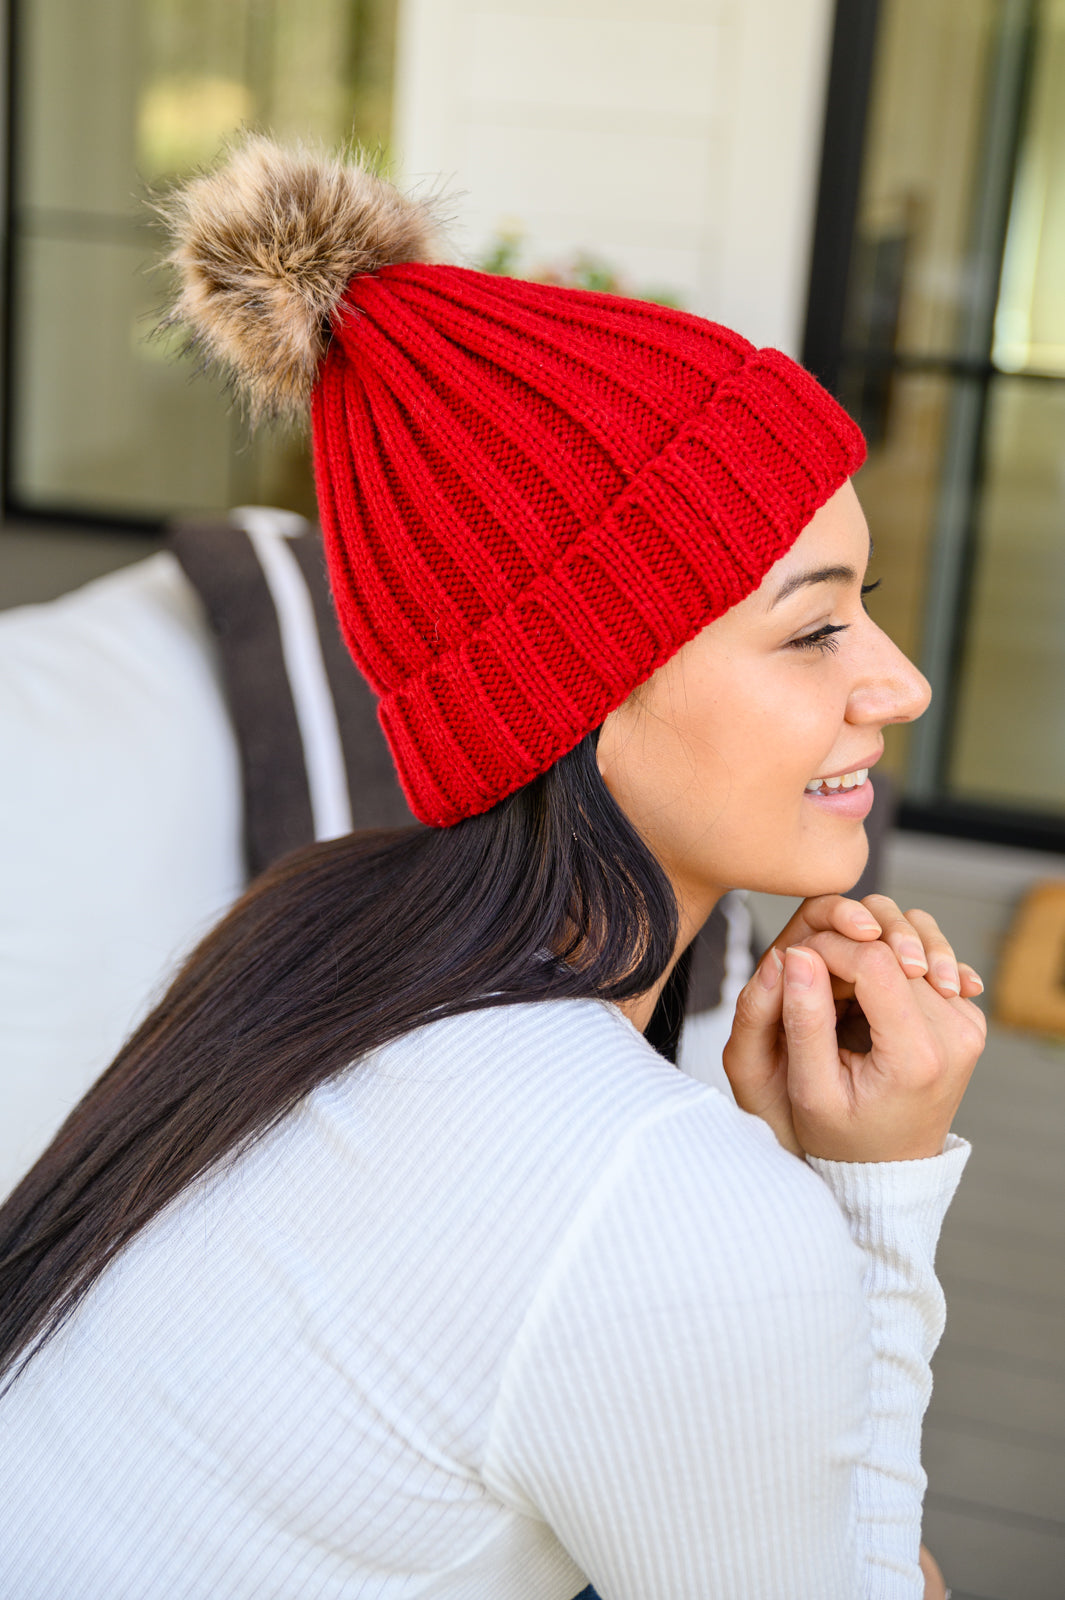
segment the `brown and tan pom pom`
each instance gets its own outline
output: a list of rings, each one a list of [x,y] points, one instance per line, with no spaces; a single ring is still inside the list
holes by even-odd
[[[392,263],[437,259],[436,226],[427,204],[404,197],[395,187],[362,166],[329,157],[302,146],[284,147],[261,135],[251,135],[232,148],[218,170],[187,182],[158,206],[174,244],[167,261],[178,270],[180,291],[162,326],[184,328],[191,346],[208,364],[221,364],[255,420],[303,412],[308,404],[316,372],[328,338],[330,316],[352,278]]]

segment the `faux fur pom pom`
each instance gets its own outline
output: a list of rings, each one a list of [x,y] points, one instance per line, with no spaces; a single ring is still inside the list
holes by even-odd
[[[256,135],[233,147],[219,170],[189,181],[159,205],[174,247],[166,260],[178,270],[179,294],[162,326],[184,328],[191,346],[208,362],[223,365],[254,419],[304,412],[328,336],[330,316],[352,278],[391,263],[434,260],[435,226],[427,205],[406,198],[388,182],[360,166]]]

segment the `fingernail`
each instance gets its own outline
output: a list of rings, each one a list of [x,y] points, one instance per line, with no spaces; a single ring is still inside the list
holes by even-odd
[[[978,986],[978,992],[983,992],[985,987],[983,980],[977,972],[969,966],[965,968],[970,983]]]
[[[812,986],[814,975],[814,963],[809,953],[798,947],[788,947],[785,953],[785,982],[788,987],[807,988]]]
[[[928,964],[921,945],[917,940],[907,939],[901,942],[899,948],[899,958],[904,965],[919,967],[923,973],[928,971]]]
[[[872,933],[878,936],[883,932],[880,924],[868,916],[864,916],[855,918],[854,925],[857,931],[868,933]]]
[[[783,969],[783,963],[777,950],[774,946],[767,953],[759,967],[760,981],[765,989],[772,990],[776,987]]]
[[[956,971],[951,963],[945,960],[934,963],[933,972],[938,987],[951,993],[960,994],[960,982]]]

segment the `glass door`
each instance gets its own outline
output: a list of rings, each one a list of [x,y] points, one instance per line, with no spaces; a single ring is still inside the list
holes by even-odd
[[[972,571],[945,774],[953,791],[987,802],[1065,813],[1065,0],[1044,0],[1035,17],[1027,100],[1013,177],[1002,271],[992,316],[990,381],[986,410]]]
[[[1065,845],[1065,0],[882,0],[877,10],[862,157],[846,248],[848,261],[835,370],[826,375],[865,428],[871,452],[857,483],[878,549],[873,569],[884,579],[873,613],[922,667],[934,687],[933,707],[914,728],[893,731],[888,756],[915,824],[1060,849]],[[819,228],[837,197],[823,195]]]

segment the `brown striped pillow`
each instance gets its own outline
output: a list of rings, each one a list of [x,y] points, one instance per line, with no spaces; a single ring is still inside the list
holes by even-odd
[[[204,605],[219,650],[223,681],[240,751],[245,801],[245,846],[250,877],[293,848],[361,827],[407,825],[414,821],[401,790],[376,713],[376,701],[341,640],[332,606],[319,533],[299,518],[254,507],[224,522],[184,521],[172,526],[169,544]]]

